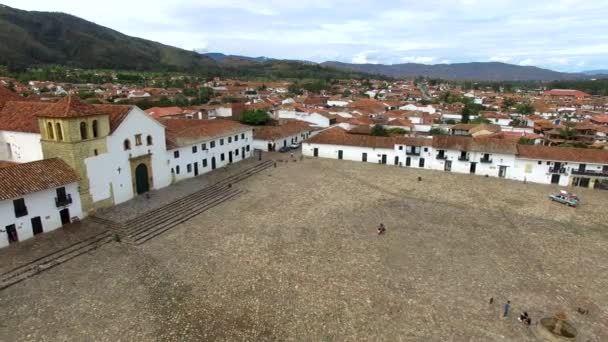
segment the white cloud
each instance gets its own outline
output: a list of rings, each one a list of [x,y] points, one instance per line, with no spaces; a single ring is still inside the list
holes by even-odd
[[[423,57],[410,56],[406,57],[403,57],[402,60],[404,62],[410,63],[429,64],[436,60],[438,58],[434,57]]]
[[[526,59],[525,59],[519,62],[519,65],[522,66],[528,66],[533,65],[534,61],[533,59],[528,58]]]
[[[441,61],[437,64],[451,64],[451,60],[447,59],[445,59]]]
[[[570,62],[569,58],[563,57],[559,58],[553,57],[551,58],[549,58],[548,61],[553,64],[568,65]]]
[[[506,63],[510,61],[511,59],[511,57],[503,56],[494,56],[489,58],[489,61],[495,62],[499,62]]]
[[[406,61],[421,63],[492,61],[527,65],[532,64],[564,70],[576,69],[580,60],[586,61],[585,68],[600,69],[608,67],[608,1],[552,0],[441,0],[421,1],[385,0],[379,8],[378,1],[368,0],[174,0],[170,1],[150,0],[105,0],[103,5],[91,7],[90,2],[67,0],[2,0],[2,4],[28,10],[66,12],[130,35],[188,49],[198,48],[232,54],[321,61],[332,60],[384,63],[401,63],[403,56],[413,56]]]
[[[378,64],[378,60],[370,60],[369,57],[370,54],[374,54],[378,52],[377,50],[371,50],[367,51],[363,51],[355,55],[352,59],[352,63],[359,64]]]

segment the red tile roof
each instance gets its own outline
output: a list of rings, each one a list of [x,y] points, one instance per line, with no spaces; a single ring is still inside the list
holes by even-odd
[[[145,112],[150,115],[156,119],[159,119],[163,117],[177,115],[181,114],[184,112],[182,108],[178,107],[151,107],[153,108],[146,109]]]
[[[88,116],[93,115],[103,115],[97,107],[87,103],[82,100],[77,96],[69,95],[52,104],[42,111],[38,113],[38,116],[43,117],[58,117],[63,118]]]
[[[160,121],[166,128],[167,149],[172,149],[177,147],[189,145],[201,141],[214,138],[228,136],[232,134],[244,132],[252,128],[232,120],[217,119],[209,120],[185,119],[164,119]]]
[[[554,90],[546,91],[545,90],[544,95],[561,97],[563,96],[580,98],[591,97],[591,95],[584,92],[578,90],[564,89],[552,89]]]
[[[0,86],[0,109],[2,109],[5,104],[10,101],[22,101],[25,99],[22,97],[18,94],[13,92],[6,88],[2,86]]]
[[[510,154],[514,155],[517,154],[517,142],[511,140],[491,138],[483,137],[485,138],[475,138],[459,136],[435,136],[433,139],[433,148],[456,150],[474,152],[499,153],[504,154]]]
[[[131,110],[135,108],[135,106],[129,105],[93,105],[101,114],[109,116],[110,126],[110,133],[114,132],[122,122],[127,115]]]
[[[0,130],[33,133],[40,133],[37,118],[41,112],[48,111],[50,107],[54,105],[53,103],[43,102],[8,101],[0,112]],[[134,107],[129,105],[90,105],[94,108],[97,115],[108,115],[110,120],[110,129],[112,133],[115,130],[126,116]]]
[[[0,112],[0,130],[17,132],[34,133],[40,133],[40,132],[36,115],[50,105],[48,103],[36,102],[11,101],[6,103]]]
[[[295,135],[303,132],[307,132],[312,130],[310,125],[304,122],[298,121],[288,121],[284,124],[279,126],[262,126],[254,127],[254,139],[263,140],[273,140],[280,139],[286,137]]]
[[[518,145],[519,157],[528,159],[558,161],[567,161],[589,163],[608,164],[608,150],[603,150],[587,148],[555,147],[531,145]]]
[[[13,166],[17,164],[16,162],[0,160],[0,168],[8,167],[9,166]]]
[[[592,117],[591,118],[590,120],[597,123],[604,124],[608,124],[608,114],[604,114],[602,115],[596,115]]]
[[[422,146],[431,146],[431,140],[422,138],[398,137],[384,137],[367,135],[353,134],[349,134],[343,129],[339,127],[335,127],[323,131],[315,136],[306,140],[306,143],[335,145],[352,146],[379,148],[394,149],[395,145]]]
[[[62,160],[57,158],[53,158],[0,168],[0,200],[6,200],[20,197],[27,194],[54,188],[77,182],[79,178],[78,174]]]

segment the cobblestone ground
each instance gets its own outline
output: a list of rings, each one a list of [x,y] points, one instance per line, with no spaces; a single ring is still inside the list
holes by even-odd
[[[237,340],[388,341],[535,341],[534,329],[523,326],[515,317],[522,311],[528,311],[534,321],[563,310],[579,332],[578,341],[608,341],[608,210],[608,192],[578,190],[584,204],[574,210],[549,201],[546,196],[559,188],[497,179],[329,160],[307,159],[281,164],[236,185],[247,193],[204,213],[139,247],[114,243],[0,292],[0,340],[151,341]],[[512,304],[512,315],[501,319],[501,305],[508,299]],[[374,229],[381,221],[389,228],[386,235],[378,237]],[[587,316],[576,313],[578,306],[591,310]]]

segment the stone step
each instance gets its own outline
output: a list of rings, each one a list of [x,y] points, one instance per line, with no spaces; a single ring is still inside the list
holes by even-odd
[[[104,245],[113,241],[112,234],[106,231],[73,244],[36,259],[26,264],[17,267],[0,275],[0,290],[5,289],[44,271],[48,270],[64,263],[78,256],[92,251]]]
[[[188,210],[177,215],[169,215],[164,217],[156,224],[149,227],[148,229],[140,231],[133,235],[131,237],[136,244],[141,244],[157,236],[182,223],[187,221],[203,212],[219,205],[243,193],[245,191],[233,189],[219,194],[206,202],[202,205],[195,206]]]

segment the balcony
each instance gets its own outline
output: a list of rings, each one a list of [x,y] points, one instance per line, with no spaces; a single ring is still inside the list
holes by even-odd
[[[444,154],[437,154],[436,157],[437,160],[447,160],[447,156]]]
[[[406,150],[406,155],[411,156],[420,156],[421,154],[421,152],[419,151],[414,151],[408,150],[407,152]]]
[[[67,194],[67,196],[65,197],[60,198],[56,197],[55,199],[56,207],[63,207],[72,204],[72,199],[71,194]]]
[[[463,162],[467,162],[469,161],[469,157],[467,156],[460,156],[459,155],[458,160]]]
[[[565,174],[566,172],[566,168],[564,167],[557,168],[555,167],[550,167],[549,169],[549,173],[558,174]]]
[[[480,163],[484,163],[491,164],[493,162],[491,158],[481,158],[480,161]]]
[[[592,176],[595,177],[608,177],[608,170],[604,171],[582,170],[575,169],[571,171],[572,175]]]

